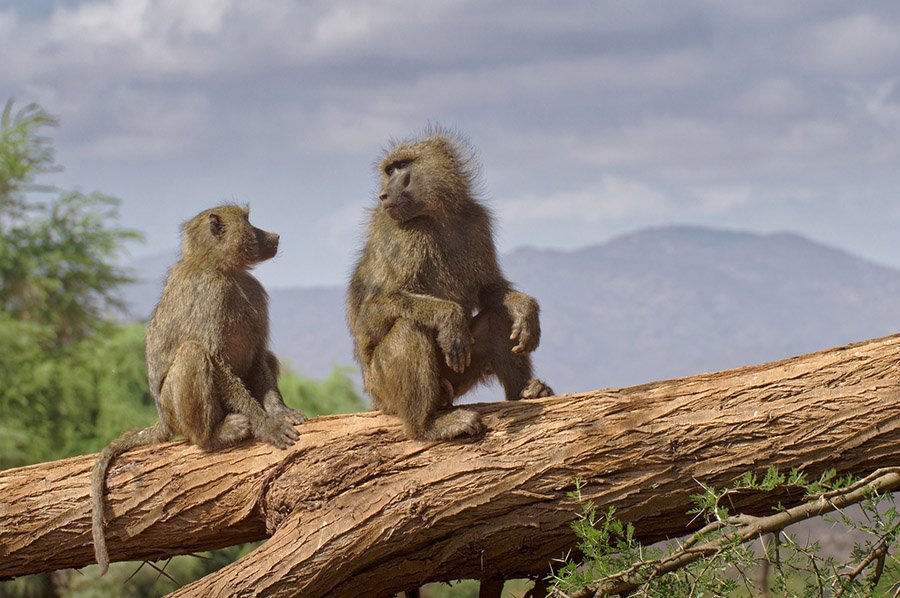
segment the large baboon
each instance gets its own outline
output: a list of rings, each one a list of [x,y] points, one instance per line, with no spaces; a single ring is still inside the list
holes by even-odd
[[[482,426],[477,412],[451,408],[453,400],[493,374],[502,383],[507,400],[550,396],[553,390],[532,375],[531,353],[538,345],[540,334],[537,302],[531,297],[513,289],[498,266],[489,211],[472,195],[478,169],[468,145],[462,139],[438,129],[389,150],[380,165],[381,186],[378,205],[371,212],[367,240],[354,272],[348,289],[348,321],[355,343],[356,356],[362,366],[364,386],[372,398],[375,407],[400,417],[410,438],[444,439],[481,433]]]
[[[160,418],[151,428],[126,432],[102,451],[94,467],[92,477],[93,536],[97,561],[104,573],[109,563],[103,527],[103,495],[105,476],[110,463],[119,454],[135,447],[167,441],[180,434],[205,450],[219,450],[251,437],[285,449],[300,436],[293,425],[305,421],[302,413],[286,407],[277,385],[279,366],[276,356],[268,350],[268,296],[260,283],[248,271],[253,265],[273,257],[277,251],[279,236],[251,226],[247,207],[225,205],[204,211],[183,225],[182,259],[171,269],[147,330],[146,351],[149,384]]]

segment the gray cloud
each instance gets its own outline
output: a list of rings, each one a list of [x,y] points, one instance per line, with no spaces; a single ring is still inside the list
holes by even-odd
[[[0,89],[24,102],[37,100],[63,119],[58,139],[60,161],[68,166],[59,183],[107,191],[123,198],[125,223],[147,231],[149,242],[138,254],[176,246],[177,223],[212,203],[226,199],[250,200],[258,223],[283,232],[284,256],[259,271],[267,282],[286,285],[337,282],[346,274],[373,189],[372,162],[388,138],[405,136],[437,121],[467,133],[483,159],[486,196],[498,213],[503,248],[531,244],[572,247],[597,242],[630,229],[674,221],[765,230],[790,229],[900,267],[900,240],[895,236],[900,149],[900,6],[867,2],[627,2],[399,1],[93,0],[0,8]]]

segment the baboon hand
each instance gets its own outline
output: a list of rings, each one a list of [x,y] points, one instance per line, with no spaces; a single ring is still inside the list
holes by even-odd
[[[510,340],[516,343],[512,348],[513,352],[521,354],[529,353],[535,350],[539,344],[540,336],[540,327],[537,318],[530,316],[517,316],[514,321],[511,330]]]
[[[291,446],[299,437],[299,432],[295,429],[294,425],[287,420],[273,417],[267,417],[258,427],[255,431],[256,438],[280,449],[285,449]]]
[[[460,308],[451,312],[453,315],[445,325],[441,327],[437,335],[437,342],[444,354],[447,365],[455,372],[462,373],[471,362],[471,350],[474,340],[470,331],[463,310]]]

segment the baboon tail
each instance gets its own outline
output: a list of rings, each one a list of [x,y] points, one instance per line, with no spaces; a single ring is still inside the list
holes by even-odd
[[[103,497],[106,474],[112,460],[117,456],[134,448],[163,442],[170,439],[171,435],[159,421],[152,426],[144,429],[135,429],[124,433],[102,450],[93,468],[91,482],[92,518],[92,531],[96,561],[100,566],[102,575],[107,571],[109,563],[107,548],[103,528],[104,520]]]

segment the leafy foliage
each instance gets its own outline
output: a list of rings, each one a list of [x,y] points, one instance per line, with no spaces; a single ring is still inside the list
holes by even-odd
[[[155,409],[149,396],[143,359],[143,327],[137,324],[120,328],[111,328],[107,336],[97,335],[63,347],[55,345],[53,327],[32,322],[20,322],[3,315],[0,319],[0,378],[5,382],[0,388],[0,432],[0,467],[4,468],[91,452],[103,447],[105,437],[119,434],[121,425],[149,425],[155,417]]]
[[[33,182],[38,175],[59,169],[54,165],[54,154],[51,139],[37,133],[43,127],[58,125],[58,120],[36,104],[30,104],[14,113],[12,100],[8,100],[0,116],[0,233],[6,233],[10,222],[22,217],[35,206],[29,203],[25,196],[26,191],[40,190]]]
[[[131,279],[118,263],[127,243],[141,239],[140,233],[115,226],[120,201],[98,192],[87,194],[75,191],[60,191],[52,187],[34,185],[36,175],[57,169],[49,139],[38,134],[39,128],[57,125],[57,120],[33,104],[14,114],[10,100],[0,118],[0,306],[15,319],[50,325],[54,332],[54,342],[59,345],[70,344],[107,325],[108,310],[119,305],[115,292],[118,285]],[[36,190],[51,194],[48,202],[33,201],[26,192]]]

